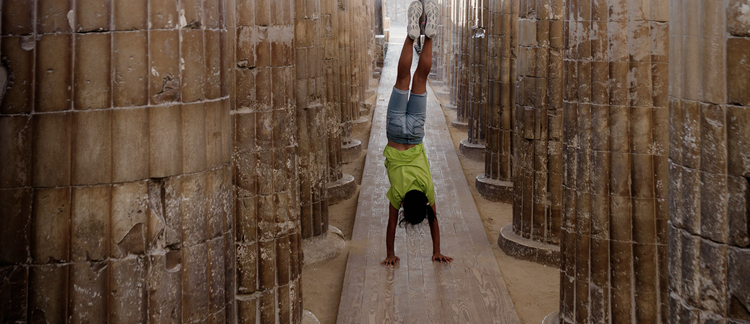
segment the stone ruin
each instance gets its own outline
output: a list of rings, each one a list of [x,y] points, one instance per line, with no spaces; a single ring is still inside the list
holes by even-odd
[[[0,82],[4,83],[0,113],[0,322],[112,322],[300,323],[302,312],[300,282],[303,239],[327,233],[329,203],[343,198],[353,182],[340,165],[361,148],[352,137],[352,127],[361,114],[373,66],[374,30],[375,0],[68,0],[18,0],[2,2]],[[485,160],[485,173],[477,178],[477,187],[487,199],[514,203],[513,220],[498,240],[508,254],[561,267],[560,323],[750,323],[750,181],[750,2],[746,0],[438,0],[443,13],[432,78],[449,89],[450,100],[470,135],[464,143]],[[409,3],[384,1],[385,16],[398,17]],[[353,28],[355,21],[374,28]]]

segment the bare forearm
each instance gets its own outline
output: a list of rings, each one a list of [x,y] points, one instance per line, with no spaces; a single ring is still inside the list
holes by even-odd
[[[397,218],[398,212],[393,206],[389,205],[389,219],[387,227],[386,238],[386,247],[388,256],[394,256],[394,246],[395,234],[397,223]]]
[[[437,254],[441,253],[440,246],[440,238],[439,227],[437,219],[433,219],[435,220],[429,222],[432,241],[433,243],[433,254]]]
[[[395,254],[394,251],[395,230],[395,226],[391,226],[390,223],[387,228],[386,238],[386,242],[387,256],[391,256]]]

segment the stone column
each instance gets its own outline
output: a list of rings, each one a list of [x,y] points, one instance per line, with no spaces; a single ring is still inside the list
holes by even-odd
[[[94,323],[232,322],[234,281],[233,214],[231,207],[229,96],[223,65],[226,29],[221,10],[225,1],[183,2],[179,7],[174,2],[38,1],[5,1],[2,10],[2,54],[10,78],[0,109],[0,222],[0,270],[2,297],[0,315],[4,322]]]
[[[478,176],[476,180],[476,185],[479,192],[485,199],[507,203],[513,203],[513,146],[514,109],[516,98],[516,62],[518,42],[518,21],[519,0],[495,0],[490,3],[490,21],[488,31],[489,46],[488,55],[488,83],[487,144],[485,148],[485,173]]]
[[[445,0],[434,0],[440,9],[440,15],[438,23],[438,38],[433,41],[433,48],[432,67],[429,76],[431,81],[430,84],[432,86],[436,86],[441,85],[442,81],[443,50],[444,35],[443,30],[443,21],[442,17],[445,5]]]
[[[471,28],[472,23],[469,16],[472,11],[472,7],[470,2],[464,1],[459,9],[458,15],[459,15],[460,26],[457,31],[459,39],[457,54],[456,74],[457,80],[455,87],[456,99],[457,118],[451,122],[451,126],[464,130],[468,128],[467,117],[469,109],[469,103],[468,88],[470,63],[469,58],[469,47]]]
[[[451,75],[449,87],[450,103],[447,108],[457,110],[460,75],[459,73],[460,57],[461,30],[462,26],[461,14],[463,6],[463,2],[459,0],[451,0],[451,27],[450,31],[451,35],[450,52],[448,55],[450,56],[450,67],[449,74]],[[453,122],[451,126],[456,126]]]
[[[440,47],[439,58],[434,61],[433,67],[436,80],[432,84],[440,87],[438,88],[437,95],[449,98],[450,94],[449,89],[451,77],[450,70],[451,44],[452,40],[451,29],[451,13],[452,9],[451,4],[452,0],[441,0],[439,3],[441,10],[439,33],[437,41]]]
[[[518,95],[515,110],[514,155],[516,159],[514,166],[514,188],[513,193],[514,217],[512,227],[501,231],[504,241],[501,245],[508,254],[521,258],[555,266],[559,265],[559,245],[562,198],[562,82],[563,62],[562,53],[564,0],[535,1],[520,0],[518,27],[519,32]]]
[[[577,322],[646,323],[664,322],[666,318],[666,272],[668,140],[667,84],[668,26],[669,11],[667,1],[620,1],[587,0],[566,2],[564,51],[563,136],[563,217],[561,229],[561,321],[567,323]]]
[[[328,232],[328,200],[327,187],[328,177],[327,126],[325,103],[326,84],[324,80],[323,65],[323,44],[321,22],[321,0],[305,0],[295,2],[295,36],[294,40],[296,64],[296,83],[295,90],[298,146],[299,152],[300,211],[302,239]]]
[[[750,320],[750,282],[746,273],[750,263],[750,161],[746,158],[750,149],[750,94],[748,80],[750,73],[750,22],[747,1],[709,2],[689,3],[685,1],[672,0],[671,4],[670,45],[669,172],[668,317],[669,323],[706,322],[742,323]]]
[[[302,313],[300,284],[301,256],[300,209],[297,138],[295,89],[294,8],[292,0],[263,1],[235,0],[234,5],[228,7],[228,15],[234,19],[230,24],[229,46],[236,51],[229,59],[235,100],[232,107],[235,143],[233,156],[237,223],[236,242],[237,264],[235,297],[237,302],[237,323],[300,323]]]
[[[352,0],[337,0],[339,31],[339,61],[341,65],[339,72],[342,99],[341,112],[342,141],[341,152],[343,162],[347,163],[352,161],[358,157],[362,150],[361,142],[353,138],[352,133],[353,121],[359,118],[358,97],[355,97],[355,77],[353,74],[355,70],[356,58],[352,45],[354,44],[357,30],[351,30],[353,19]]]
[[[488,6],[490,0],[475,0],[472,5],[470,20],[470,31],[468,43],[469,58],[468,69],[468,92],[466,116],[468,127],[468,138],[461,141],[459,149],[466,156],[475,160],[484,160],[487,122],[487,89],[488,81],[486,65],[487,57],[487,32],[489,11]]]
[[[346,4],[346,0],[321,0],[323,16],[323,30],[325,42],[325,58],[323,63],[325,67],[326,101],[326,112],[329,159],[329,169],[327,190],[329,205],[337,203],[352,197],[356,190],[356,183],[351,175],[343,173],[342,169],[344,158],[345,149],[350,149],[355,146],[347,146],[346,138],[351,145],[351,121],[349,97],[350,93],[346,81],[350,79],[346,68],[349,68],[348,51],[343,45],[348,31],[343,30],[340,26],[348,21],[342,15],[347,12],[340,11],[341,6]]]
[[[374,33],[381,36],[384,32],[383,22],[384,20],[383,12],[384,14],[383,6],[383,2],[388,0],[374,0],[373,14],[373,21]]]

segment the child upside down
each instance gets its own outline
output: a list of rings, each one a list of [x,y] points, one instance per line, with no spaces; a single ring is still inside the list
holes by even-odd
[[[432,40],[437,34],[437,27],[440,10],[434,0],[425,0],[424,9],[421,1],[413,1],[408,8],[408,29],[409,37],[405,40],[399,61],[397,80],[390,98],[387,115],[387,133],[388,143],[382,154],[386,157],[385,165],[391,186],[386,195],[389,200],[389,218],[386,236],[387,258],[380,263],[386,265],[395,265],[401,260],[394,253],[395,232],[397,224],[408,223],[412,225],[421,224],[427,217],[433,243],[433,252],[432,261],[451,262],[453,258],[441,254],[439,228],[436,215],[434,191],[429,165],[422,142],[424,135],[424,126],[426,115],[426,84],[432,61]],[[416,38],[420,37],[421,31],[419,20],[424,11],[426,20],[424,33],[426,37],[412,83],[411,94],[409,94],[410,73],[413,54],[412,47]],[[398,221],[398,211],[403,206],[403,218]]]

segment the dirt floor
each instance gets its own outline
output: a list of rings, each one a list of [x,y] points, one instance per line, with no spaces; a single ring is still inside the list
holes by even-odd
[[[484,163],[466,158],[460,152],[458,155],[467,181],[483,222],[486,233],[520,319],[522,323],[541,323],[544,317],[559,308],[559,270],[532,262],[524,261],[507,256],[496,244],[500,229],[505,225],[512,222],[512,210],[511,205],[487,201],[478,194],[475,185],[475,177],[484,172]],[[337,258],[323,263],[304,267],[302,275],[302,291],[304,308],[312,312],[322,324],[331,324],[336,322],[341,292],[349,249],[348,245]],[[347,241],[351,239],[362,175],[370,135],[368,131],[354,136],[363,144],[363,152],[357,160],[343,166],[344,172],[353,176],[358,185],[356,194],[350,199],[329,207],[329,223],[342,231]],[[467,132],[449,126],[455,148],[458,152],[460,141],[467,138]],[[455,110],[443,108],[447,124],[457,116]],[[368,100],[374,107],[376,97],[372,96]],[[447,98],[439,97],[445,108]]]

